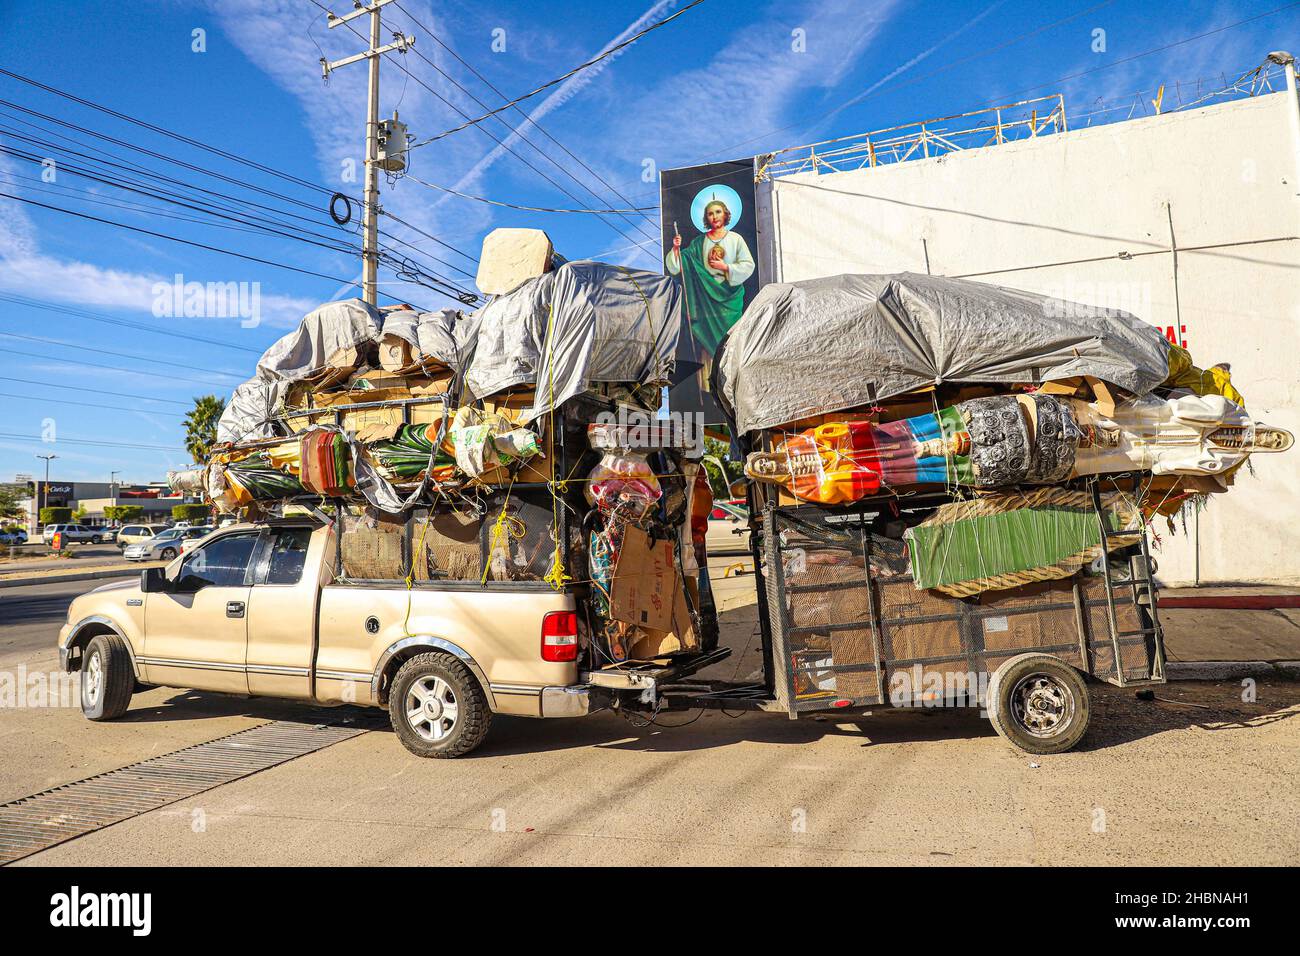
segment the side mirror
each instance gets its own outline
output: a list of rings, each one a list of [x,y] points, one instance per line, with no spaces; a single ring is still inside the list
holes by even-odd
[[[172,590],[172,583],[165,575],[165,568],[153,567],[142,569],[140,586],[142,593],[166,593]]]

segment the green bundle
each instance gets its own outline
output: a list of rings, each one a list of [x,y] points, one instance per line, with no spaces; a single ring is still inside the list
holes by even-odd
[[[433,450],[433,438],[437,436],[438,427],[434,425],[401,425],[392,438],[373,442],[367,445],[368,454],[384,477],[391,481],[416,481],[428,467]],[[434,461],[433,479],[442,481],[450,477],[454,466],[454,458],[443,448],[439,448]]]

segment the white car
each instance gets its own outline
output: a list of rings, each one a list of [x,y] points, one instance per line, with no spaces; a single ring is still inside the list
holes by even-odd
[[[122,552],[124,558],[129,561],[154,561],[159,560],[170,561],[198,540],[210,533],[213,529],[206,527],[190,528],[185,529],[170,528],[150,538],[128,545]]]
[[[105,539],[103,529],[79,524],[50,524],[43,527],[43,539],[46,544],[52,544],[55,533],[61,533],[63,543],[83,543],[100,544]]]

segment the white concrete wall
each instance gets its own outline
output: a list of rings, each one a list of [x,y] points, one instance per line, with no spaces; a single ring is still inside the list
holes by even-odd
[[[1093,304],[1123,308],[1179,336],[1202,367],[1226,361],[1254,416],[1300,434],[1300,383],[1296,336],[1300,304],[1300,119],[1294,95],[1284,92],[1197,109],[871,169],[823,175],[799,174],[763,186],[761,250],[775,280],[791,281],[840,273],[927,272],[939,275],[962,276]],[[1300,584],[1300,448],[1281,456],[1256,456],[1229,493],[1212,498],[1206,511],[1173,536],[1158,522],[1160,577],[1168,583],[1251,581]],[[1176,287],[1171,222],[1178,247]]]

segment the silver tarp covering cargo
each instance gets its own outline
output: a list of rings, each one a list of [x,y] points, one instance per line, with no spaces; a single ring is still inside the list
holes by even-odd
[[[305,316],[296,329],[276,341],[258,361],[254,377],[236,389],[218,424],[217,442],[239,441],[270,437],[275,434],[268,420],[274,414],[288,385],[336,365],[354,365],[363,349],[378,338],[383,317],[359,298],[325,304]]]
[[[527,282],[507,295],[499,296],[478,311],[473,355],[466,373],[466,384],[474,395],[484,397],[518,385],[536,386],[536,401],[524,418],[534,419],[598,382],[642,383],[669,379],[681,333],[680,292],[675,282],[666,276],[593,261],[575,261]]]
[[[770,284],[761,289],[728,336],[718,370],[719,389],[742,434],[814,415],[869,404],[933,384],[1041,382],[1082,375],[1093,376],[1140,395],[1164,381],[1168,371],[1167,347],[1162,333],[1132,315],[972,281],[904,273],[896,275],[842,275],[792,283]]]

